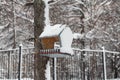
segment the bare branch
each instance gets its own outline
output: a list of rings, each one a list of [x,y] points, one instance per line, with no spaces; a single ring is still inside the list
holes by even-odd
[[[24,5],[26,6],[33,6],[34,2],[29,2]]]

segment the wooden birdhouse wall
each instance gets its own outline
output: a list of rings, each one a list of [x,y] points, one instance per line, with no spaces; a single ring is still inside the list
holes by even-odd
[[[48,38],[42,38],[41,40],[43,48],[44,49],[54,49],[54,43],[59,41],[59,37],[50,37]]]

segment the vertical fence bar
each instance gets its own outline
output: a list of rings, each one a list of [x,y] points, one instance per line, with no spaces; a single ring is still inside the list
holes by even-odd
[[[8,55],[8,79],[10,79],[10,78],[11,70],[10,72],[11,68],[11,54],[9,50]]]
[[[20,44],[19,47],[19,56],[18,69],[18,80],[21,80],[22,72],[22,44]]]
[[[57,80],[56,69],[56,57],[53,58],[54,62],[53,60],[53,66],[54,66],[53,68],[54,72],[53,70],[54,75],[53,76],[53,80]]]
[[[106,48],[102,47],[103,51],[103,79],[106,80],[107,80],[106,71],[106,59],[105,56],[106,58],[105,53],[105,49]]]

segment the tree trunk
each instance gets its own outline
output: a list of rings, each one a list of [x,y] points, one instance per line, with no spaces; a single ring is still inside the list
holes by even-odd
[[[39,54],[41,48],[42,50],[42,45],[40,40],[39,37],[39,36],[42,32],[45,24],[44,21],[45,20],[44,15],[45,4],[43,0],[34,0],[34,34],[35,40],[34,41],[35,51],[35,55],[34,60],[35,58],[34,69],[34,80],[46,80],[45,77],[45,72],[46,66],[48,59],[47,57],[41,57]]]

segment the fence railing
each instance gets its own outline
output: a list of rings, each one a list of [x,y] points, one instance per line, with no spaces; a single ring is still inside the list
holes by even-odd
[[[14,80],[12,79],[16,79],[18,80],[19,72],[19,49],[13,49],[9,50],[1,50],[0,53],[0,79],[5,80],[10,79]],[[34,50],[34,48],[25,48],[27,49],[22,49],[22,69],[21,74],[22,72],[22,78],[27,78],[23,80],[29,80],[34,78],[34,54],[32,53]]]
[[[103,64],[103,50],[97,50],[77,49],[73,49],[74,51],[74,55],[68,57],[62,58],[57,58],[56,62],[57,62],[56,66],[57,80],[103,80],[104,76],[103,71],[104,71]],[[19,53],[19,49],[14,49],[10,50],[1,50],[0,53],[0,80],[18,80],[19,72]],[[34,48],[25,48],[27,49],[22,49],[22,65],[21,74],[22,74],[21,78],[23,78],[20,80],[34,80],[34,56],[33,51],[34,53]],[[114,67],[116,67],[111,65],[116,64],[117,65],[120,63],[117,61],[115,63],[115,59],[116,60],[120,60],[120,53],[118,52],[106,51],[105,49],[106,63],[107,79],[111,79],[114,78]],[[52,80],[53,80],[53,74],[54,76],[53,69],[53,60],[54,59],[50,58],[51,77]],[[116,76],[119,78],[120,78],[120,75]],[[117,72],[119,75],[120,73],[119,71],[118,71]]]

